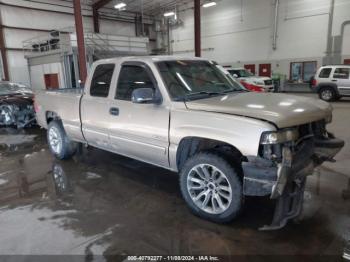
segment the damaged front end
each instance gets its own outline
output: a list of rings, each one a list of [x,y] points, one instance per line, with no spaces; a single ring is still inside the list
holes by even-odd
[[[344,147],[344,141],[336,138],[326,130],[326,122],[323,120],[294,128],[263,134],[258,157],[247,157],[247,162],[243,162],[244,180],[243,188],[245,195],[252,196],[264,196],[269,195],[271,199],[276,199],[277,201],[273,220],[271,225],[260,228],[263,230],[272,230],[284,227],[289,220],[298,217],[302,210],[304,192],[307,176],[313,174],[314,168],[326,161],[335,161],[334,156]]]
[[[0,99],[0,126],[14,126],[18,128],[22,128],[31,126],[35,124],[35,115],[34,108],[32,100],[28,98],[14,97],[8,97]]]

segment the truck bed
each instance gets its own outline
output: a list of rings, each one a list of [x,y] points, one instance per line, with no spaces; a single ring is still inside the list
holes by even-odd
[[[51,114],[55,114],[59,116],[65,126],[65,130],[68,136],[73,139],[80,141],[84,141],[83,136],[81,131],[80,110],[80,100],[84,90],[75,88],[73,89],[47,90],[39,91],[35,93],[35,102],[37,106],[37,120],[39,125],[44,128],[47,128],[47,119]]]

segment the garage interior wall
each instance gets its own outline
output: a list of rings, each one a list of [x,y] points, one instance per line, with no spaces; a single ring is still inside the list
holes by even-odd
[[[242,67],[245,64],[256,64],[256,69],[260,63],[271,63],[273,72],[289,76],[290,62],[317,61],[318,66],[322,66],[322,61],[326,51],[328,35],[328,28],[331,0],[280,0],[278,20],[277,43],[277,50],[272,48],[274,26],[274,8],[275,0],[222,0],[214,7],[202,9],[202,56],[216,61],[222,64]],[[184,22],[183,26],[172,30],[172,41],[174,54],[194,55],[194,22],[192,9],[179,14],[179,18]],[[345,21],[350,20],[350,0],[335,0],[332,36],[340,34],[341,24]],[[350,56],[350,24],[345,30],[342,54],[344,59]]]
[[[8,64],[10,77],[11,81],[29,84],[29,74],[27,64],[22,47],[22,42],[33,37],[49,34],[45,30],[61,29],[74,27],[74,20],[72,3],[66,1],[56,0],[42,0],[34,1],[12,0],[0,0],[0,10],[4,27],[5,41],[5,45],[7,49]],[[100,19],[100,32],[103,33],[130,36],[135,36],[135,27],[133,23]],[[91,5],[84,4],[87,2],[82,0],[82,6],[84,18],[84,31],[92,31],[93,26]],[[68,13],[69,14],[48,12],[42,10],[51,10]],[[20,7],[30,7],[34,9],[25,9]]]

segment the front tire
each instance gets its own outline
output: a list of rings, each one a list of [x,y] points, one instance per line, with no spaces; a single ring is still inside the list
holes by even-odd
[[[49,123],[47,131],[47,139],[50,150],[54,156],[58,159],[63,160],[70,159],[75,153],[77,149],[77,144],[74,142],[70,141],[66,134],[62,124],[60,121],[53,121]]]
[[[180,174],[180,184],[182,195],[192,212],[196,215],[205,219],[218,223],[227,223],[234,219],[240,212],[243,200],[242,187],[242,183],[238,173],[232,165],[222,157],[215,153],[209,152],[203,152],[195,155],[186,162]]]

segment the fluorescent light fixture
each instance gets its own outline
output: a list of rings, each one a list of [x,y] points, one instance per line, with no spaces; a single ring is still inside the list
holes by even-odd
[[[217,4],[217,3],[213,1],[214,2],[210,2],[203,4],[203,7],[206,8],[214,6],[218,5]]]
[[[165,18],[166,17],[173,16],[175,15],[175,12],[166,12],[168,13],[164,13]]]
[[[113,7],[116,9],[121,9],[126,7],[126,4],[122,2],[117,4]]]

